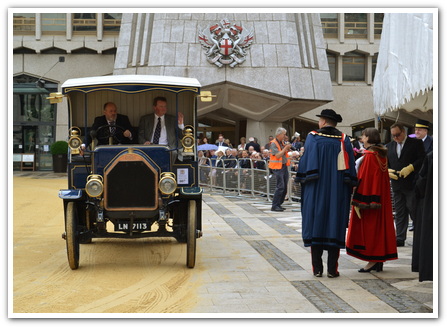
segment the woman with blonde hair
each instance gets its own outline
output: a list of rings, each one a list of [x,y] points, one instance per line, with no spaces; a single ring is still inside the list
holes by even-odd
[[[240,139],[240,143],[237,147],[238,150],[245,150],[246,140],[246,138],[245,137],[241,137]]]
[[[233,147],[229,139],[225,139],[225,143],[227,144],[229,148],[233,148]]]

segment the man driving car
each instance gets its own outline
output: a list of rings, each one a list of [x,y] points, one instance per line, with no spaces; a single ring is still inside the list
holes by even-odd
[[[132,143],[133,137],[131,131],[132,127],[128,116],[117,113],[117,106],[112,102],[108,102],[104,104],[103,111],[104,115],[96,117],[90,131],[94,131],[95,136],[98,141],[98,145],[104,145],[109,144],[109,139],[112,139],[113,144],[128,144]],[[87,133],[83,144],[81,145],[81,149],[84,151],[86,147],[90,146],[93,140],[91,133]]]

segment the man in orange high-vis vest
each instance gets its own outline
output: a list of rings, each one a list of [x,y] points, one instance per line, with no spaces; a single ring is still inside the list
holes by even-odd
[[[274,211],[281,212],[285,210],[281,205],[284,201],[285,197],[287,193],[287,186],[289,177],[288,168],[287,168],[290,164],[288,153],[291,147],[291,144],[285,144],[284,140],[287,130],[281,127],[280,127],[276,131],[276,138],[270,142],[270,154],[269,167],[275,176],[276,178],[276,187],[272,202],[271,210]]]

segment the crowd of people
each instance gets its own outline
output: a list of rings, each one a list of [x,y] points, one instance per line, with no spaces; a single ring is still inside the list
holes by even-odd
[[[248,144],[246,141],[246,137],[241,137],[240,142],[237,146],[233,146],[230,140],[225,138],[223,134],[219,134],[218,138],[214,143],[210,143],[207,137],[201,137],[197,138],[197,145],[212,144],[216,145],[217,149],[199,150],[198,154],[200,158],[207,158],[212,159],[213,164],[217,158],[223,161],[227,159],[245,159],[262,160],[266,163],[269,159],[270,154],[269,150],[271,141],[273,140],[273,136],[269,136],[268,142],[264,145],[259,144],[257,137],[250,137]],[[293,142],[294,150],[289,151],[289,155],[296,166],[292,169],[296,169],[299,158],[304,152],[304,148],[301,141],[297,141],[295,147]],[[299,134],[295,133],[294,139],[299,140]],[[226,151],[231,150],[231,155]],[[228,161],[226,165],[231,165]],[[201,161],[205,163],[205,160]],[[224,164],[222,161],[221,165]]]
[[[213,185],[219,184],[219,169],[212,169],[213,167],[218,168],[225,168],[227,171],[233,168],[241,168],[242,176],[241,180],[243,188],[247,185],[246,180],[250,173],[249,169],[254,169],[265,170],[269,169],[270,153],[270,143],[274,137],[270,136],[267,144],[263,145],[259,144],[257,138],[250,136],[248,144],[245,137],[241,137],[238,145],[233,147],[231,141],[220,134],[218,138],[214,143],[210,143],[206,137],[200,137],[196,140],[198,145],[213,144],[217,147],[210,150],[198,150],[199,164],[201,167],[201,182],[209,182]],[[301,147],[300,151],[296,150],[287,152],[292,162],[291,170],[296,171],[300,157],[303,153],[305,147]],[[230,181],[234,182],[237,178],[238,171],[234,171]]]
[[[215,145],[232,148],[227,152],[210,150],[199,155],[214,167],[268,169],[276,181],[271,211],[286,211],[282,204],[286,195],[290,171],[296,172],[295,185],[301,184],[302,237],[305,245],[311,247],[311,258],[314,275],[320,278],[323,274],[322,251],[328,251],[327,273],[330,278],[339,277],[338,264],[340,249],[345,248],[347,254],[366,262],[359,273],[384,270],[384,262],[398,259],[398,247],[404,246],[408,229],[414,232],[413,241],[412,271],[419,272],[419,281],[433,280],[433,203],[432,186],[433,138],[428,135],[429,122],[419,119],[415,125],[415,134],[407,136],[405,127],[397,122],[390,127],[392,139],[387,145],[383,143],[379,131],[374,128],[365,128],[359,138],[353,139],[335,128],[342,117],[330,109],[324,109],[319,116],[319,129],[309,133],[305,141],[300,140],[299,133],[295,133],[289,143],[285,128],[278,128],[274,137],[270,136],[267,144],[261,146],[255,137],[242,137],[239,144],[233,148],[229,140],[220,135]],[[199,140],[199,144],[205,144],[209,141],[204,138]],[[409,229],[409,219],[413,223]]]
[[[204,178],[215,185],[225,169],[232,174],[228,181],[233,184],[238,181],[237,174],[242,173],[241,184],[247,184],[249,171],[258,170],[269,171],[276,181],[271,210],[281,212],[286,210],[282,205],[287,194],[290,170],[296,172],[295,185],[301,185],[302,234],[304,245],[311,248],[311,258],[314,275],[321,278],[323,272],[322,251],[328,251],[327,274],[330,278],[339,277],[338,262],[340,249],[345,248],[347,254],[367,262],[358,272],[382,271],[384,262],[398,258],[397,247],[405,246],[409,221],[413,221],[410,230],[414,232],[413,241],[412,271],[419,272],[419,281],[433,280],[433,139],[428,134],[430,123],[425,120],[418,120],[414,127],[415,133],[409,136],[403,124],[396,122],[390,128],[392,140],[384,146],[378,129],[368,128],[363,130],[360,138],[353,140],[335,127],[343,118],[332,109],[324,109],[319,116],[319,128],[309,133],[304,141],[296,131],[289,141],[286,129],[279,127],[263,146],[255,137],[241,137],[236,146],[221,133],[213,144],[204,136],[197,138],[201,182]],[[184,127],[181,113],[176,117],[167,115],[167,100],[158,96],[153,103],[153,113],[143,116],[140,121],[138,135],[134,135],[128,117],[117,113],[116,105],[110,102],[104,103],[104,115],[95,118],[91,133],[87,135],[81,150],[81,154],[95,137],[100,145],[112,142],[125,143],[156,144],[163,144],[175,148],[176,138]],[[205,150],[200,150],[201,146],[205,149],[207,145],[214,145]]]

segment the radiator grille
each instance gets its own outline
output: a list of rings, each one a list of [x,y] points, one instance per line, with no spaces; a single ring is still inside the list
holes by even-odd
[[[110,167],[105,174],[105,206],[107,210],[153,210],[157,208],[158,188],[158,180],[156,171],[145,161],[141,160],[136,161],[120,160]]]

